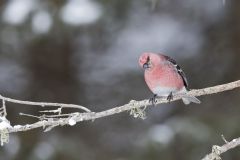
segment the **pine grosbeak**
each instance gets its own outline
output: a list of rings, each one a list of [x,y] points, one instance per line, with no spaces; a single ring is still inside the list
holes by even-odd
[[[191,102],[197,103],[201,103],[200,102],[196,97],[185,94],[188,90],[188,83],[186,77],[184,73],[180,67],[176,62],[176,61],[171,58],[167,56],[162,54],[148,53],[144,53],[140,56],[139,61],[139,65],[145,70],[144,75],[145,81],[150,89],[154,94],[153,98],[150,99],[154,104],[156,96],[163,97],[167,97],[167,100],[172,100],[173,96],[174,95],[178,94],[182,94],[182,98],[183,102],[187,105]]]

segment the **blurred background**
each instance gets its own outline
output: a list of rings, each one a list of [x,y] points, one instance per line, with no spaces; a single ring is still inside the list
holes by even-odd
[[[81,104],[96,112],[104,110],[127,103],[132,99],[141,100],[152,96],[143,79],[143,71],[138,65],[138,58],[142,52],[150,51],[164,53],[176,59],[185,72],[190,84],[190,88],[202,88],[232,81],[239,79],[240,55],[240,0],[234,0],[117,0],[12,0],[0,0],[0,94],[5,96],[23,100],[55,102]],[[147,118],[143,120],[134,118],[127,112],[91,121],[79,123],[73,127],[67,126],[55,128],[49,132],[43,134],[42,129],[37,129],[26,132],[11,134],[9,143],[0,148],[0,160],[7,160],[160,160],[187,160],[200,159],[211,151],[212,145],[224,143],[221,137],[222,133],[228,141],[240,136],[239,117],[240,109],[239,89],[218,94],[200,97],[201,105],[192,104],[185,107],[181,101],[147,108]],[[8,118],[12,125],[37,122],[37,119],[19,116],[19,112],[37,114],[41,108],[37,107],[7,103]],[[240,150],[236,148],[224,154],[223,159],[233,160],[240,159]]]

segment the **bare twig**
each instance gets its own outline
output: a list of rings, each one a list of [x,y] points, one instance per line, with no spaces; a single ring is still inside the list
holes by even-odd
[[[240,146],[240,137],[238,138],[231,140],[233,141],[228,142],[225,144],[221,146],[216,146],[215,144],[212,148],[212,152],[204,157],[202,160],[219,160],[221,159],[220,156],[222,153],[226,152],[231,149],[236,148],[234,147]]]
[[[85,107],[77,105],[69,104],[54,103],[36,102],[22,101],[5,97],[1,96],[0,95],[0,99],[10,102],[15,103],[30,105],[47,106],[68,107],[74,107],[82,109],[88,112],[82,113],[71,113],[66,116],[56,116],[56,118],[52,118],[55,117],[54,115],[47,117],[44,119],[32,124],[23,125],[19,125],[8,128],[9,133],[14,132],[26,131],[41,127],[52,126],[57,127],[55,126],[64,125],[70,125],[69,120],[78,122],[90,120],[94,120],[98,118],[105,117],[123,112],[132,110],[137,109],[138,113],[135,115],[144,115],[144,113],[140,113],[142,109],[139,109],[143,107],[145,108],[152,105],[149,101],[148,99],[139,101],[132,100],[127,104],[120,106],[115,107],[104,111],[98,112],[91,112]],[[199,96],[212,94],[221,92],[234,89],[240,87],[240,80],[237,81],[221,85],[217,85],[217,86],[200,89],[192,90],[188,92],[189,95],[194,96]],[[160,99],[157,99],[156,105],[157,104],[168,103],[168,101],[164,98]],[[175,101],[181,99],[181,95],[178,95],[174,96],[172,101]],[[70,124],[74,124],[76,123],[72,123]]]
[[[227,143],[228,143],[228,142],[224,136],[223,133],[221,136],[224,142]]]
[[[27,101],[19,100],[11,98],[5,97],[1,95],[0,96],[0,100],[1,98],[4,102],[5,104],[5,101],[8,102],[14,103],[27,105],[38,106],[44,107],[49,106],[57,107],[68,108],[75,108],[83,110],[87,112],[91,112],[90,111],[88,108],[78,105],[72,104],[56,103],[41,102],[37,102]]]
[[[7,115],[6,106],[5,101],[6,100],[2,99],[2,107],[0,109],[0,114],[2,117],[6,117]]]

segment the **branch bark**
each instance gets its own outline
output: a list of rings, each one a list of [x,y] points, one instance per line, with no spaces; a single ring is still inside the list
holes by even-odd
[[[132,100],[128,103],[124,105],[115,107],[114,108],[99,112],[92,112],[85,107],[79,105],[69,104],[54,103],[38,102],[23,101],[9,98],[0,95],[0,99],[3,101],[20,104],[31,105],[35,105],[44,107],[45,106],[55,106],[60,108],[60,112],[56,112],[59,114],[57,115],[48,116],[44,115],[39,117],[33,116],[39,118],[38,122],[31,124],[21,125],[17,125],[7,128],[9,133],[14,132],[26,131],[41,127],[42,127],[47,131],[57,126],[62,125],[60,126],[67,125],[74,125],[78,122],[90,120],[94,120],[103,117],[105,117],[116,114],[126,111],[131,111],[136,110],[133,112],[135,116],[139,116],[143,113],[145,108],[152,105],[148,99],[143,100],[139,101]],[[201,89],[196,89],[192,90],[187,93],[189,95],[198,97],[199,96],[213,94],[230,90],[240,87],[240,80],[229,83]],[[63,107],[78,108],[87,111],[83,113],[79,112],[68,114],[61,114],[61,108]],[[156,104],[169,103],[165,98],[158,98]],[[181,99],[181,95],[174,96],[172,101],[175,101]],[[55,110],[50,111],[56,113]],[[144,107],[144,109],[140,108]]]
[[[204,157],[202,160],[221,160],[220,156],[221,154],[226,152],[231,149],[236,148],[234,147],[240,146],[240,137],[238,138],[231,140],[233,141],[228,142],[221,146],[214,145],[212,148],[212,152]]]

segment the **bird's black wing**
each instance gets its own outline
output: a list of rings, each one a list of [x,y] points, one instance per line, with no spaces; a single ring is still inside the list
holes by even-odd
[[[173,64],[176,69],[178,73],[182,78],[184,83],[184,85],[188,91],[188,82],[185,74],[181,68],[174,59],[171,58],[167,56],[165,56],[166,60]]]

